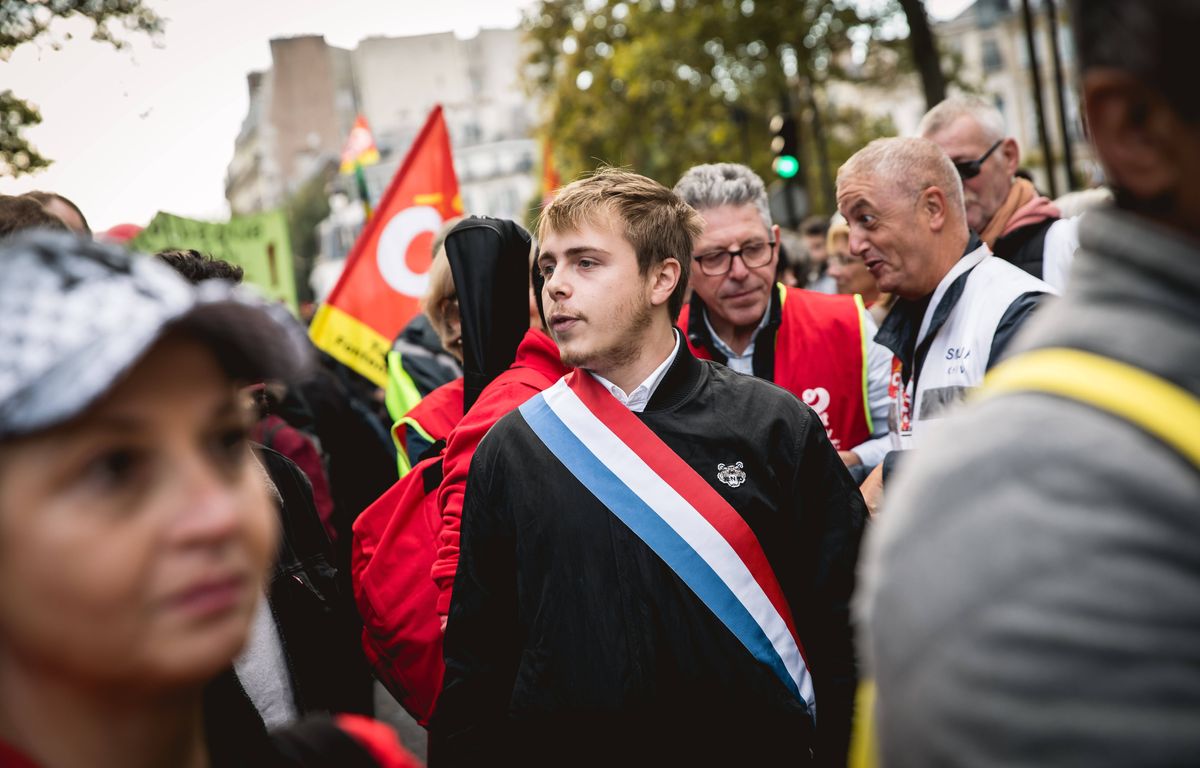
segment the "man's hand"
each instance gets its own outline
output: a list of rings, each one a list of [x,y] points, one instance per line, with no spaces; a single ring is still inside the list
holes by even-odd
[[[861,464],[861,460],[859,456],[852,451],[838,451],[838,455],[847,467],[855,466]]]
[[[884,496],[883,475],[883,465],[879,464],[868,476],[860,486],[860,490],[870,515],[874,519],[882,505]]]

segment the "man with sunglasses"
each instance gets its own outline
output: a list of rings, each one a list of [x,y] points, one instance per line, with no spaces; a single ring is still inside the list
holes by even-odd
[[[933,141],[949,155],[962,181],[968,225],[996,255],[1061,290],[1078,244],[1077,219],[1062,219],[1060,211],[1054,203],[1038,193],[1030,181],[1015,176],[1021,159],[1017,141],[1006,134],[1004,118],[995,107],[979,98],[956,96],[943,101],[931,109],[921,120],[917,134]]]
[[[871,341],[877,328],[858,297],[824,294],[782,286],[774,281],[780,228],[772,223],[763,182],[750,168],[733,163],[697,165],[685,173],[674,189],[704,219],[704,229],[694,246],[690,284],[693,297],[680,315],[679,323],[695,356],[720,362],[737,372],[764,378],[795,394],[818,413],[835,448],[848,466],[870,467],[879,463],[889,448],[887,417],[891,352]]]

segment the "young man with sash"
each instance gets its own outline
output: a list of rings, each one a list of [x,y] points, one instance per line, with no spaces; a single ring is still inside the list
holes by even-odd
[[[538,266],[545,319],[566,365],[579,368],[498,422],[475,453],[465,495],[459,561],[445,641],[446,678],[433,726],[432,765],[470,765],[497,760],[523,765],[767,763],[844,765],[855,671],[847,613],[865,507],[816,414],[783,389],[695,358],[672,325],[681,308],[699,216],[669,189],[629,171],[605,170],[564,188],[541,216]]]

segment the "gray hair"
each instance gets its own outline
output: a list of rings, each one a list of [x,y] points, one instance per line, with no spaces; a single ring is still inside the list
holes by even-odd
[[[756,207],[765,227],[770,230],[773,224],[770,213],[767,194],[763,181],[755,172],[745,165],[730,163],[696,165],[686,172],[672,190],[698,212],[725,205],[738,206],[751,204]]]
[[[992,104],[976,96],[953,96],[942,101],[927,112],[920,121],[917,132],[919,136],[927,138],[943,130],[963,116],[969,116],[980,126],[989,145],[1008,137],[1004,118],[998,109]]]
[[[949,207],[965,219],[962,183],[953,163],[943,150],[931,140],[923,138],[881,138],[873,141],[853,155],[837,172],[837,186],[840,191],[845,180],[852,177],[864,177],[883,182],[902,192],[915,201],[924,190],[930,187],[938,187],[944,193]]]

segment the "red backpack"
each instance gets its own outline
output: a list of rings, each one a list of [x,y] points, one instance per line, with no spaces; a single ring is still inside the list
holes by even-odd
[[[427,725],[440,691],[445,668],[442,653],[443,634],[436,606],[439,590],[429,574],[436,557],[436,543],[441,524],[436,494],[442,478],[442,458],[440,454],[422,461],[358,516],[353,526],[353,544],[351,566],[355,598],[363,623],[362,645],[369,664],[383,684],[421,725]]]

